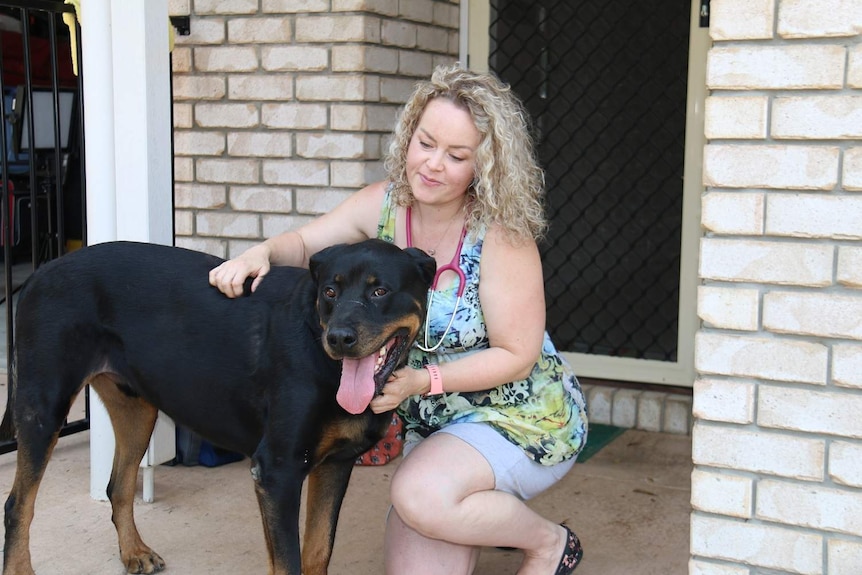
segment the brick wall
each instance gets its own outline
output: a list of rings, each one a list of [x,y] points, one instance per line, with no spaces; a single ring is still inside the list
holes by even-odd
[[[417,79],[429,77],[435,65],[456,61],[458,50],[459,0],[195,0],[191,10],[191,36],[178,36],[173,56],[176,244],[225,257],[237,256],[247,247],[327,211],[352,192],[383,177],[381,159],[397,113]]]
[[[862,572],[862,41],[862,2],[851,0],[712,0],[711,35],[714,41],[708,61],[704,182],[698,313],[703,323],[696,340],[696,366],[699,376],[694,388],[691,575],[738,575],[758,573],[857,575]]]

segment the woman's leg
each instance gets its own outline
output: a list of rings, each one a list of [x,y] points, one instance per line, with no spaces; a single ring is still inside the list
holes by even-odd
[[[434,564],[445,554],[452,554],[459,568],[426,573],[471,573],[477,555],[472,549],[484,546],[502,546],[522,549],[526,555],[518,575],[554,575],[566,541],[566,533],[563,528],[537,514],[518,498],[511,494],[495,490],[494,473],[487,459],[475,448],[463,440],[446,433],[437,433],[417,445],[401,464],[392,480],[391,495],[394,512],[390,518],[386,539],[387,574],[398,575],[417,572],[423,565]]]
[[[479,548],[461,545],[423,536],[405,525],[394,509],[390,509],[387,521],[384,550],[386,575],[469,575],[475,567],[479,554]]]

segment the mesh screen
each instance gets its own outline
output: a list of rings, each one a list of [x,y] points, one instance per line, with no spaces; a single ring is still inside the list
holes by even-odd
[[[548,328],[559,349],[593,354],[676,361],[687,60],[690,4],[679,0],[652,2],[600,0],[491,0],[490,66],[524,101],[533,119],[541,162],[546,172],[546,205],[552,227],[542,247],[546,285]]]

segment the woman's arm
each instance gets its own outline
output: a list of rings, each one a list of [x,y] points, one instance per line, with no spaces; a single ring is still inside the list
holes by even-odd
[[[252,247],[239,256],[227,261],[210,271],[209,282],[230,298],[242,295],[244,281],[250,277],[254,278],[251,288],[253,292],[273,265],[289,265],[299,267],[307,267],[311,256],[326,247],[341,243],[354,243],[376,236],[379,218],[386,182],[377,182],[357,191],[331,211],[313,220],[297,230],[279,234]]]
[[[487,390],[505,383],[527,377],[538,359],[541,351],[545,329],[545,301],[541,262],[538,248],[534,242],[524,242],[514,246],[500,235],[499,231],[492,229],[486,234],[481,257],[481,274],[479,293],[490,342],[488,349],[439,366],[445,392]],[[374,399],[371,404],[374,411],[379,412],[394,408],[410,395],[427,393],[430,389],[430,376],[427,371],[406,368],[396,372],[384,390],[384,395]]]

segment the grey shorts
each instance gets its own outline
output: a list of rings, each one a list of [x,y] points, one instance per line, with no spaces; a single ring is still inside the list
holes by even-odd
[[[446,433],[459,438],[473,447],[483,455],[492,468],[495,478],[495,489],[509,493],[523,500],[534,497],[547,489],[564,477],[574,465],[576,457],[552,466],[541,465],[527,456],[523,450],[509,441],[489,425],[482,423],[455,423],[447,426],[435,433]],[[407,441],[402,449],[405,457],[420,441],[411,442]]]

